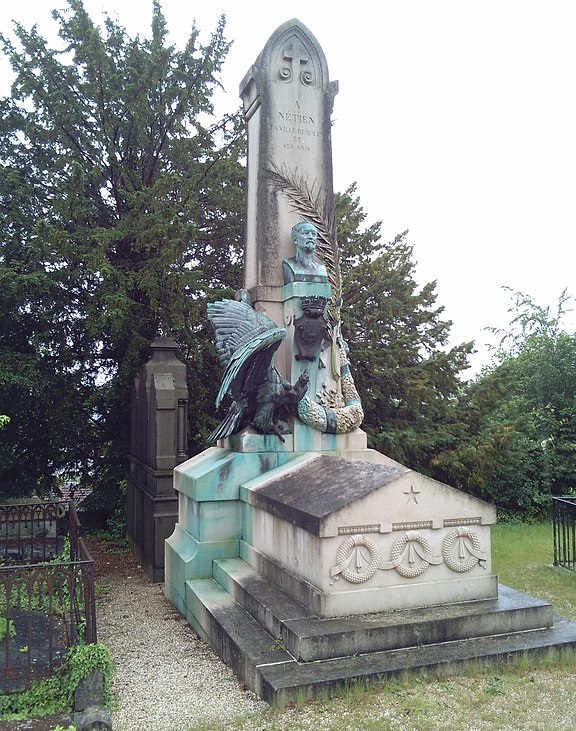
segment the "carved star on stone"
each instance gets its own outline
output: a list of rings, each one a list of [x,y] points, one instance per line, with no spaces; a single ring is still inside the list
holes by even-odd
[[[414,503],[418,504],[417,495],[419,495],[421,491],[416,491],[412,485],[411,484],[410,490],[403,493],[404,494],[408,496],[407,504],[408,503],[410,503],[413,499]]]

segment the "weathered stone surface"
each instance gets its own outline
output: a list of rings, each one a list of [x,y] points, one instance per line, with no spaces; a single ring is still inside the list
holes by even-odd
[[[164,542],[172,533],[177,517],[177,498],[173,486],[173,468],[187,457],[186,415],[188,400],[186,380],[186,366],[176,357],[180,347],[171,338],[157,338],[151,345],[152,357],[141,369],[135,381],[132,396],[131,452],[127,496],[127,532],[134,554],[152,581],[164,581]]]
[[[286,473],[254,490],[253,494],[255,507],[262,508],[317,535],[320,531],[321,521],[333,513],[373,493],[375,489],[391,482],[410,470],[406,467],[381,464],[324,455],[320,455],[311,461],[294,470],[287,468]]]
[[[364,615],[320,619],[273,584],[239,559],[217,561],[214,574],[216,579],[241,606],[275,637],[281,636],[287,649],[297,660],[305,662],[341,657],[361,653],[400,649],[417,645],[430,644],[551,627],[554,623],[551,604],[501,586],[497,599],[468,602],[417,609],[377,612]]]
[[[110,712],[106,708],[92,706],[77,714],[75,720],[77,731],[112,731],[112,721]]]
[[[326,59],[320,46],[312,34],[300,21],[294,19],[285,23],[274,32],[239,87],[248,129],[248,156],[245,285],[253,294],[254,302],[279,301],[283,283],[282,261],[294,255],[290,235],[291,227],[300,220],[286,197],[280,194],[267,173],[275,170],[297,178],[329,199],[332,192],[331,117],[334,97],[338,89],[337,82],[330,82]]]
[[[254,306],[288,332],[274,360],[280,374],[292,384],[306,372],[309,376],[307,392],[286,420],[292,430],[283,444],[274,434],[258,435],[246,430],[232,436],[177,468],[175,486],[179,499],[179,521],[166,546],[166,595],[247,685],[266,700],[280,703],[317,695],[352,681],[422,669],[451,673],[470,662],[498,662],[499,658],[576,646],[576,623],[552,624],[551,606],[502,589],[501,597],[491,563],[491,526],[496,522],[496,510],[487,503],[409,469],[368,447],[354,415],[362,412],[338,326],[337,253],[329,220],[333,202],[330,130],[332,105],[338,86],[329,80],[324,54],[311,33],[296,19],[281,26],[271,37],[240,87],[248,129],[248,158],[245,287]],[[292,225],[303,219],[313,222],[317,234],[295,242],[322,260],[326,273],[307,274],[302,282],[292,269],[284,281],[282,262],[293,256]],[[320,298],[326,301],[326,332],[320,337],[304,317],[305,308]],[[302,343],[294,340],[295,323],[304,327]]]
[[[91,673],[80,681],[75,691],[74,698],[74,711],[82,711],[89,707],[100,706],[104,706],[104,680],[102,672],[98,668],[94,668]]]
[[[372,461],[309,453],[243,484],[241,495],[246,504],[243,514],[245,557],[251,564],[320,616],[327,617],[490,599],[497,597],[497,579],[491,572],[491,547],[490,526],[497,520],[493,506],[384,458]]]
[[[229,573],[229,581],[242,583],[242,591],[228,591],[213,580],[188,582],[188,591],[195,602],[200,634],[213,645],[242,681],[269,703],[281,704],[316,698],[358,680],[401,677],[404,672],[428,671],[437,674],[455,674],[470,666],[476,669],[493,667],[504,660],[508,662],[528,656],[561,655],[576,649],[576,623],[556,617],[551,627],[550,605],[502,586],[499,600],[421,610],[413,610],[330,620],[315,619],[302,607],[302,619],[297,619],[298,608],[276,588],[274,601],[248,567],[236,561],[221,561],[219,580],[227,583],[222,574]],[[307,661],[293,653],[297,648],[313,653]],[[266,629],[262,616],[276,613]]]

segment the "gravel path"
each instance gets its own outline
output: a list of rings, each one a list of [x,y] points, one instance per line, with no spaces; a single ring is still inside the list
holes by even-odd
[[[117,667],[117,674],[113,682],[113,690],[120,695],[119,707],[112,712],[114,731],[182,731],[198,723],[231,718],[267,708],[253,693],[242,690],[234,675],[206,644],[202,642],[180,614],[163,595],[163,584],[151,584],[139,569],[132,576],[108,576],[103,583],[109,588],[99,602],[97,615],[99,640],[108,646]]]

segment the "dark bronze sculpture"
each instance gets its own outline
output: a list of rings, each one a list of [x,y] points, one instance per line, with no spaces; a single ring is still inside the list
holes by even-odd
[[[294,386],[280,376],[273,364],[274,355],[286,335],[286,328],[280,328],[267,316],[253,309],[247,302],[226,299],[208,305],[208,316],[216,334],[216,349],[225,371],[216,401],[217,408],[227,394],[231,396],[233,402],[224,420],[210,436],[209,442],[227,437],[250,425],[262,434],[275,434],[284,442],[282,435],[287,429],[281,424],[282,410],[287,404],[296,403],[305,395],[308,384],[308,373],[302,374]]]
[[[328,282],[328,275],[324,263],[316,256],[318,236],[318,231],[315,225],[307,221],[301,221],[292,227],[292,240],[296,248],[296,253],[294,257],[283,261],[284,283],[297,281],[310,282]]]
[[[299,353],[295,356],[296,360],[306,360],[312,362],[316,360],[323,340],[329,337],[327,321],[325,317],[327,298],[315,295],[304,298],[300,298],[303,315],[294,321],[295,333],[295,338]]]

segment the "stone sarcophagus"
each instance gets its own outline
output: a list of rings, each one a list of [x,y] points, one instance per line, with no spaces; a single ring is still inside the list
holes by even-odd
[[[497,598],[497,578],[491,572],[490,527],[496,520],[494,507],[399,465],[322,455],[311,453],[242,485],[241,496],[246,505],[243,550],[248,562],[322,618]]]

